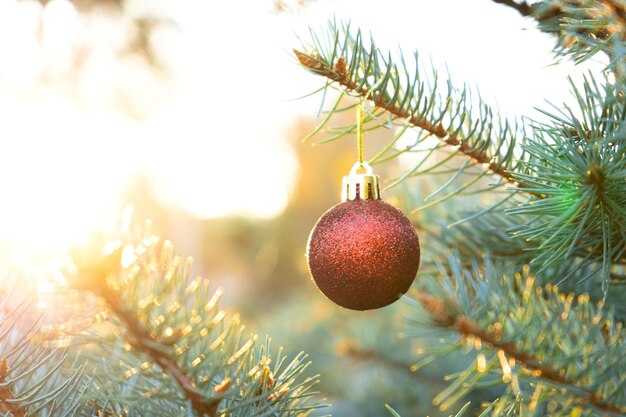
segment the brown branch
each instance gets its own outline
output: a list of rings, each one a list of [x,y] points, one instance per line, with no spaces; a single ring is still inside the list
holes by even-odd
[[[622,40],[626,38],[626,7],[622,4],[613,0],[599,0],[612,15],[618,23],[618,27],[611,31],[618,32]]]
[[[462,335],[476,337],[493,349],[501,350],[521,364],[521,366],[546,381],[576,390],[572,395],[582,401],[606,412],[617,414],[626,413],[626,407],[620,407],[603,398],[601,394],[578,384],[569,378],[562,372],[542,363],[540,359],[529,353],[520,351],[514,344],[504,341],[501,335],[482,328],[468,317],[453,310],[453,303],[423,292],[416,292],[415,297],[431,315],[436,324],[442,327],[453,328]]]
[[[175,380],[184,392],[185,398],[189,400],[194,411],[199,417],[214,417],[221,401],[220,399],[209,399],[197,388],[191,379],[181,368],[176,361],[168,352],[168,346],[156,339],[133,312],[127,309],[121,301],[117,293],[108,286],[106,277],[111,273],[119,270],[121,249],[98,262],[79,265],[79,269],[82,279],[75,283],[74,287],[93,292],[104,300],[109,308],[126,327],[132,337],[128,342],[137,350],[146,354]]]
[[[421,129],[437,137],[447,144],[458,148],[460,152],[476,162],[487,166],[490,171],[498,175],[508,182],[519,187],[523,187],[514,180],[513,174],[509,172],[499,163],[492,161],[492,157],[484,153],[479,149],[474,149],[470,146],[456,134],[450,135],[441,122],[435,125],[426,119],[418,117],[401,108],[397,105],[391,105],[377,92],[372,95],[367,87],[361,86],[350,79],[348,72],[341,70],[346,67],[344,58],[339,58],[334,68],[330,68],[311,55],[294,49],[293,50],[301,65],[313,72],[338,83],[345,88],[358,94],[363,98],[371,100],[378,107],[401,119],[407,120],[410,125]]]
[[[9,386],[3,386],[9,371],[7,361],[6,359],[0,359],[0,413],[9,413],[14,417],[26,417],[28,414],[28,410],[26,407],[22,407],[15,401],[15,397],[13,392]]]
[[[128,342],[135,348],[151,357],[153,361],[157,364],[174,378],[184,392],[186,398],[191,402],[192,408],[197,414],[200,417],[208,416],[212,417],[216,415],[218,407],[220,403],[221,399],[208,399],[196,388],[194,383],[185,373],[180,367],[174,358],[168,354],[166,346],[158,342],[142,324],[133,312],[126,309],[122,304],[114,291],[108,290],[102,291],[98,294],[105,300],[111,310],[126,326],[133,338]]]
[[[620,22],[620,24],[624,24],[626,21],[626,7],[623,3],[617,2],[613,0],[601,0],[599,1],[606,6],[617,18]]]
[[[381,355],[373,349],[367,349],[357,346],[353,343],[346,342],[338,345],[337,350],[340,355],[349,357],[361,361],[369,361],[381,363],[389,367],[411,375],[415,377],[416,373],[410,371],[410,366],[403,362]]]
[[[513,0],[492,0],[493,2],[507,6],[512,8],[519,12],[522,16],[527,17],[532,16],[533,9],[528,3],[524,2],[518,3]]]
[[[388,357],[373,349],[364,348],[350,342],[345,342],[337,345],[336,349],[339,354],[359,361],[364,361],[375,362],[409,375],[422,381],[429,378],[431,383],[439,383],[441,382],[439,378],[433,378],[428,375],[412,371],[410,365],[396,359]]]

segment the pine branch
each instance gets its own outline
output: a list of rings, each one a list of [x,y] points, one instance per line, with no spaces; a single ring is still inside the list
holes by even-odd
[[[340,347],[340,354],[354,359],[360,361],[371,361],[380,363],[387,367],[406,373],[412,377],[421,378],[421,376],[415,373],[410,371],[410,365],[398,360],[381,355],[380,353],[372,349],[361,348],[352,343],[347,343]]]
[[[60,350],[43,348],[39,343],[39,323],[28,302],[16,300],[16,296],[3,287],[0,291],[0,415],[10,417],[74,417],[81,406],[83,395],[89,383],[83,378],[84,366],[67,361],[68,355]],[[21,290],[28,294],[31,290],[22,288]]]
[[[513,217],[508,215],[504,212],[506,205],[503,209],[486,212],[478,210],[456,213],[450,218],[442,218],[438,212],[436,218],[414,222],[416,229],[426,236],[432,246],[429,250],[435,254],[432,261],[432,266],[438,265],[438,259],[445,258],[449,252],[450,248],[454,248],[460,259],[471,262],[486,253],[495,258],[505,258],[508,262],[522,265],[531,262],[534,257],[532,249],[536,248],[538,244],[514,237],[506,230],[527,222],[528,218],[520,216]],[[428,265],[429,260],[425,260],[420,265]],[[458,210],[456,207],[450,210]]]
[[[191,379],[181,368],[173,357],[168,354],[169,346],[156,339],[137,317],[134,313],[124,306],[118,295],[107,286],[93,286],[94,292],[106,302],[109,309],[124,323],[130,334],[129,340],[133,347],[147,355],[177,382],[186,397],[190,401],[193,411],[200,417],[208,416],[212,417],[216,414],[222,398],[207,398],[196,388],[194,383]],[[112,255],[115,264],[119,264],[119,251]],[[101,282],[106,282],[106,275],[96,279]]]
[[[622,386],[626,378],[626,359],[620,354],[623,338],[620,325],[615,325],[611,317],[595,311],[588,303],[588,297],[580,296],[578,305],[574,303],[574,296],[560,294],[553,285],[545,288],[533,287],[533,276],[514,275],[514,279],[501,275],[488,263],[482,268],[475,267],[473,272],[463,270],[456,261],[452,260],[444,281],[437,281],[436,287],[431,287],[435,293],[420,291],[415,292],[414,298],[427,313],[434,327],[448,331],[453,331],[465,338],[473,338],[481,341],[480,345],[497,352],[504,358],[514,359],[524,372],[519,377],[542,380],[559,388],[564,388],[576,404],[594,408],[600,412],[615,414],[626,413],[626,401]],[[516,372],[512,367],[501,370],[503,377],[509,377]],[[426,326],[416,316],[413,326],[417,328]],[[599,362],[588,353],[610,363]],[[485,370],[477,369],[475,373],[479,374]],[[552,339],[552,334],[558,334],[557,338]]]
[[[493,161],[494,157],[484,152],[483,148],[470,145],[470,138],[462,138],[458,134],[446,130],[445,126],[441,122],[434,124],[424,117],[416,116],[406,109],[402,108],[397,104],[390,103],[379,91],[371,90],[361,82],[352,81],[346,66],[346,61],[344,57],[339,57],[334,67],[313,54],[300,51],[294,49],[295,54],[301,64],[310,71],[337,83],[349,91],[358,95],[364,99],[370,99],[376,107],[383,109],[400,119],[404,119],[413,127],[421,129],[440,139],[448,145],[457,148],[462,153],[478,164],[486,165],[490,171],[498,175],[511,184],[517,184],[512,174],[507,171],[501,163]]]
[[[618,273],[612,271],[609,276],[610,284],[608,293],[604,292],[603,284],[605,277],[602,270],[602,253],[591,255],[587,252],[574,252],[563,261],[558,261],[544,268],[537,256],[542,241],[530,241],[522,237],[511,235],[510,231],[533,227],[538,222],[545,222],[550,220],[542,216],[533,220],[532,216],[517,215],[511,216],[505,214],[510,207],[505,205],[491,211],[477,210],[465,212],[450,204],[435,213],[428,213],[421,217],[419,222],[414,222],[415,227],[429,244],[430,256],[421,261],[420,275],[438,273],[441,260],[447,258],[453,247],[460,265],[466,269],[471,269],[476,260],[486,255],[499,264],[520,270],[532,261],[538,285],[555,284],[564,292],[588,293],[593,302],[597,303],[602,301],[613,309],[617,322],[623,322],[626,317],[626,306],[623,301],[626,279]],[[452,213],[450,218],[442,217],[441,212]],[[601,235],[594,238],[601,239]]]
[[[507,6],[512,8],[519,12],[519,14],[525,17],[532,16],[532,12],[533,10],[531,6],[525,1],[518,3],[514,0],[492,0],[493,2]]]
[[[338,26],[331,21],[328,31],[319,35],[312,31],[310,44],[303,43],[301,50],[294,50],[295,56],[305,69],[326,79],[328,85],[343,91],[337,102],[328,112],[321,124],[309,137],[323,129],[334,113],[349,110],[352,106],[338,106],[343,95],[355,96],[361,101],[370,101],[375,107],[366,118],[364,130],[395,126],[400,128],[393,140],[382,149],[371,163],[391,159],[405,152],[424,152],[416,166],[402,175],[388,187],[395,186],[407,178],[428,173],[450,173],[446,164],[456,155],[466,158],[466,164],[461,168],[451,167],[456,174],[427,199],[438,196],[419,208],[420,210],[472,191],[482,178],[499,177],[490,190],[508,183],[521,189],[514,176],[524,158],[523,149],[518,146],[518,138],[526,138],[524,123],[510,122],[500,117],[467,87],[456,89],[451,80],[440,81],[436,69],[427,69],[425,75],[415,52],[415,66],[409,69],[401,51],[397,59],[380,51],[370,37],[368,46],[359,30],[354,37],[348,25]],[[417,141],[401,150],[393,150],[398,140],[408,128],[414,128],[418,134]],[[334,140],[355,131],[355,125],[349,125],[324,141]],[[429,137],[439,139],[437,144],[423,150],[423,140]],[[538,199],[542,197],[530,190],[523,189]],[[388,121],[377,120],[384,114],[388,115]],[[452,187],[465,180],[464,184]]]
[[[624,102],[622,90],[606,80],[602,86],[590,76],[585,79],[581,90],[572,81],[572,88],[580,111],[572,110],[570,106],[555,106],[557,114],[545,113],[553,119],[546,123],[534,123],[532,137],[516,147],[514,129],[498,127],[489,108],[481,104],[481,115],[474,121],[470,112],[472,102],[467,97],[467,91],[455,92],[448,80],[446,95],[438,93],[436,72],[428,81],[421,80],[418,67],[412,73],[407,69],[404,58],[400,54],[401,68],[377,49],[372,40],[369,49],[365,45],[359,30],[353,38],[348,27],[339,28],[332,23],[325,39],[313,33],[311,52],[295,51],[296,57],[306,69],[339,85],[340,89],[363,100],[370,100],[393,117],[453,147],[455,152],[469,159],[468,165],[485,169],[459,188],[416,209],[420,210],[462,194],[487,172],[500,176],[502,182],[515,185],[516,190],[524,192],[531,198],[507,209],[507,214],[524,215],[528,220],[523,222],[510,221],[503,227],[523,243],[519,249],[529,252],[532,261],[546,268],[573,256],[600,267],[603,294],[607,297],[612,265],[626,261],[626,231],[623,226],[626,222],[626,196],[620,162],[624,148]],[[455,174],[432,195],[440,194],[465,173],[466,166],[454,170]],[[412,175],[429,171],[419,169],[437,148],[433,148],[414,169],[403,175],[393,185]],[[321,128],[336,110],[336,105],[322,123]],[[537,9],[545,16],[544,5]]]
[[[620,407],[605,400],[599,393],[580,386],[577,382],[566,377],[560,371],[543,364],[538,358],[527,352],[522,352],[512,343],[502,341],[502,335],[496,332],[491,332],[482,328],[463,314],[450,314],[450,309],[445,307],[443,300],[424,293],[417,292],[414,296],[430,313],[441,326],[455,329],[460,334],[466,337],[471,336],[478,338],[490,348],[503,351],[507,356],[516,360],[526,369],[533,372],[533,376],[567,387],[575,392],[580,391],[583,395],[573,394],[585,404],[592,405],[604,411],[616,414],[626,412],[626,407]]]
[[[436,384],[440,383],[440,379],[412,371],[410,365],[402,361],[383,354],[379,351],[374,349],[361,347],[354,343],[346,342],[338,346],[338,350],[340,355],[348,357],[358,361],[365,361],[378,363],[388,368],[396,370],[406,374],[423,382],[426,379],[430,379],[430,383]]]
[[[431,240],[438,242],[444,252],[450,247],[456,247],[461,255],[487,253],[495,257],[506,257],[519,264],[533,262],[541,276],[549,269],[560,269],[559,279],[584,283],[588,280],[602,290],[602,297],[608,296],[613,266],[626,264],[626,184],[623,180],[625,173],[622,162],[626,157],[626,106],[621,91],[604,79],[598,81],[588,74],[580,87],[572,84],[575,107],[563,104],[544,111],[549,120],[533,124],[533,135],[523,145],[526,157],[520,164],[519,172],[513,174],[520,185],[543,198],[522,199],[522,194],[510,195],[494,205],[468,212],[458,212],[458,207],[452,205],[444,207],[456,216],[431,233]],[[441,217],[437,216],[418,225],[427,231],[432,228],[424,223],[443,223]],[[558,266],[571,266],[571,274]],[[586,277],[574,272],[579,270],[586,271]]]
[[[545,123],[538,123],[534,129],[534,137],[524,145],[528,157],[523,163],[526,173],[514,175],[520,184],[544,196],[543,201],[527,201],[507,210],[508,214],[523,215],[535,220],[512,229],[514,236],[537,243],[535,260],[542,264],[544,268],[573,256],[599,263],[602,271],[603,292],[607,293],[612,264],[626,262],[626,185],[624,181],[623,161],[626,156],[626,141],[624,134],[626,127],[626,107],[621,90],[607,81],[600,83],[590,76],[586,76],[581,89],[571,83],[578,108],[554,106],[554,113],[544,112],[552,119]]]
[[[161,243],[156,236],[144,232],[137,237],[122,236],[108,242],[96,241],[74,254],[78,273],[68,278],[72,287],[96,295],[100,301],[93,304],[106,307],[98,312],[99,322],[89,320],[88,327],[65,335],[78,347],[85,344],[92,346],[86,357],[95,371],[98,385],[92,396],[98,407],[115,414],[122,412],[129,416],[153,415],[166,416],[190,409],[198,416],[213,416],[226,414],[232,417],[264,417],[273,412],[285,417],[305,416],[315,409],[323,407],[310,389],[317,383],[317,377],[302,377],[309,364],[302,352],[290,360],[279,350],[277,355],[271,355],[269,339],[262,347],[255,346],[258,336],[245,337],[237,315],[227,324],[226,313],[218,308],[222,289],[210,293],[208,279],[189,279],[191,259],[184,261],[173,253],[173,245],[167,241]],[[104,251],[115,242],[119,248],[111,253]],[[121,267],[121,252],[131,265]],[[65,328],[77,328],[70,323]]]
[[[577,64],[590,58],[599,52],[603,52],[609,57],[608,68],[618,76],[618,81],[623,84],[625,65],[624,48],[626,44],[626,7],[622,2],[614,0],[544,0],[532,6],[532,14],[539,24],[540,30],[557,36],[557,44],[554,50],[557,57],[564,56],[571,56]]]
[[[0,413],[10,413],[14,417],[26,417],[28,414],[28,407],[21,407],[16,400],[10,385],[6,385],[6,379],[8,375],[8,367],[6,359],[0,359]]]

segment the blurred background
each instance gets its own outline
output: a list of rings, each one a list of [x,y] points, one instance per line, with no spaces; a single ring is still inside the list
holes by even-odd
[[[381,49],[419,50],[422,57],[461,83],[479,86],[481,96],[511,118],[538,114],[534,106],[544,106],[544,99],[559,104],[568,96],[567,73],[584,71],[569,64],[553,66],[552,40],[511,10],[487,0],[347,1],[342,0],[246,1],[172,0],[0,0],[0,272],[6,276],[21,276],[44,288],[70,245],[78,245],[97,229],[107,229],[129,207],[135,220],[152,219],[159,234],[173,241],[181,254],[194,256],[196,272],[211,279],[215,288],[224,287],[226,307],[241,313],[250,331],[273,334],[274,342],[292,352],[306,350],[314,361],[311,372],[323,375],[319,389],[328,398],[335,416],[365,417],[385,415],[384,404],[389,403],[404,415],[448,415],[432,405],[432,399],[444,386],[445,365],[435,364],[417,372],[409,371],[421,342],[401,338],[403,303],[373,312],[350,312],[333,305],[318,292],[308,275],[304,253],[309,232],[322,213],[339,201],[339,183],[356,159],[355,143],[348,138],[323,144],[324,132],[304,144],[300,141],[316,127],[321,95],[297,99],[321,87],[324,81],[300,69],[292,53],[308,35],[308,27],[319,28],[333,18],[370,30]],[[430,186],[424,181],[406,183],[385,193],[384,199],[408,212],[416,206],[408,196]],[[374,167],[383,180],[393,178],[415,163],[415,156],[404,156]],[[365,157],[374,155],[394,134],[383,129],[365,136]],[[346,119],[333,121],[333,125],[349,124],[355,115],[343,113]],[[415,141],[415,132],[408,132],[398,146]],[[489,400],[491,394],[476,392],[474,401]],[[428,241],[422,241],[422,251],[428,256]]]

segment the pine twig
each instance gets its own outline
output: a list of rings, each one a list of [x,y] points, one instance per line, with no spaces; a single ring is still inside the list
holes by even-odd
[[[5,386],[5,381],[8,374],[8,365],[6,359],[0,359],[0,413],[8,413],[15,417],[26,417],[28,414],[28,410],[26,407],[22,407],[17,403],[15,401],[15,397],[13,392],[9,386]]]
[[[154,338],[141,322],[135,314],[124,306],[117,293],[107,285],[107,275],[113,271],[119,269],[121,250],[117,250],[99,262],[92,265],[86,265],[80,269],[85,279],[77,286],[90,291],[104,300],[107,306],[126,327],[132,337],[128,341],[134,348],[147,355],[176,381],[182,390],[186,399],[190,401],[192,408],[198,417],[215,417],[220,403],[222,399],[208,399],[196,388],[194,383],[191,379],[181,368],[176,361],[168,352],[168,347]]]
[[[513,174],[508,171],[500,164],[494,161],[479,148],[473,148],[455,134],[449,134],[442,123],[434,124],[425,118],[416,116],[397,105],[390,105],[378,92],[371,94],[368,88],[351,80],[346,68],[346,62],[344,58],[339,58],[334,69],[313,58],[306,53],[293,49],[295,54],[301,65],[313,72],[336,82],[346,89],[356,93],[363,98],[371,101],[378,107],[387,111],[398,118],[406,120],[412,126],[423,130],[438,138],[448,145],[455,147],[462,153],[477,163],[487,166],[490,171],[502,177],[505,181],[518,187],[521,187],[515,180]]]
[[[515,345],[504,341],[496,332],[483,329],[476,323],[466,316],[455,312],[449,303],[442,299],[426,293],[417,291],[415,297],[420,303],[431,315],[434,321],[441,327],[453,328],[463,336],[474,336],[492,348],[500,350],[520,363],[522,367],[545,380],[574,390],[573,396],[585,403],[612,414],[620,415],[626,412],[626,407],[620,407],[603,398],[600,394],[578,384],[550,366],[544,364],[536,357],[529,353],[519,351]]]
[[[98,293],[105,301],[111,310],[126,326],[128,330],[133,337],[129,342],[135,348],[151,357],[153,361],[172,376],[182,389],[186,397],[191,403],[192,408],[197,414],[200,417],[208,416],[213,417],[217,414],[217,409],[221,401],[220,399],[208,399],[195,387],[193,382],[180,367],[174,358],[168,354],[166,346],[154,339],[154,338],[138,319],[135,314],[124,307],[116,293],[107,287],[101,287],[101,291]]]
[[[384,355],[373,349],[363,348],[352,343],[346,342],[338,346],[338,350],[340,354],[360,361],[369,361],[379,363],[385,366],[399,371],[418,379],[422,381],[430,376],[412,371],[410,366],[399,360]],[[432,383],[440,383],[440,378],[430,378]]]
[[[501,4],[512,8],[519,12],[522,16],[527,17],[532,16],[532,7],[526,2],[517,3],[516,1],[512,0],[491,0],[495,3]]]

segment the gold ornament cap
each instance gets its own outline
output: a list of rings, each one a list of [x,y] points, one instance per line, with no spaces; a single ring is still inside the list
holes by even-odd
[[[342,186],[342,202],[357,200],[357,198],[364,200],[371,199],[376,200],[380,199],[379,179],[378,175],[375,175],[371,166],[366,162],[356,162],[348,175],[343,177]],[[364,173],[359,173],[360,169],[366,172]]]

